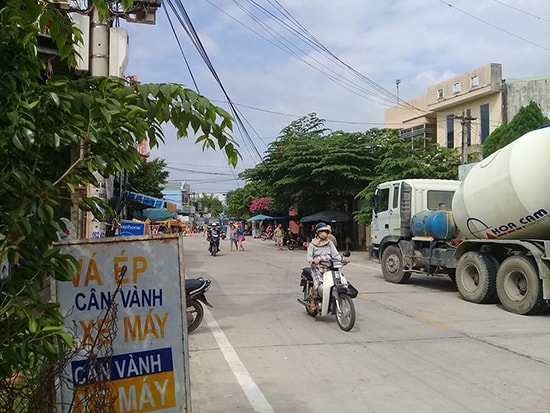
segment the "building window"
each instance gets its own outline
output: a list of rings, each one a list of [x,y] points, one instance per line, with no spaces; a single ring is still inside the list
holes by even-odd
[[[444,95],[443,89],[442,88],[437,90],[437,99],[443,99]]]
[[[485,104],[480,106],[480,140],[481,144],[483,144],[490,133],[490,129],[489,108],[489,104]]]
[[[447,115],[446,119],[447,137],[447,148],[454,148],[454,114],[449,114],[451,115]]]
[[[479,86],[479,79],[477,75],[475,75],[470,78],[470,88],[474,88]]]
[[[453,92],[454,94],[459,93],[460,93],[461,89],[461,87],[460,82],[455,82],[453,85]]]

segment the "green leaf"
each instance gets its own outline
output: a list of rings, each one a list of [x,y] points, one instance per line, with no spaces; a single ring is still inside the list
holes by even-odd
[[[24,151],[25,150],[18,136],[16,135],[14,135],[12,139],[12,141],[17,149]]]

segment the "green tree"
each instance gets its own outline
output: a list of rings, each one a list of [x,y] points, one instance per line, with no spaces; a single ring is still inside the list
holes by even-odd
[[[247,181],[261,184],[268,192],[260,195],[273,198],[276,210],[287,210],[290,205],[300,205],[302,215],[329,208],[351,210],[354,196],[373,179],[376,162],[376,149],[372,144],[374,138],[390,132],[375,129],[362,133],[331,132],[321,127],[324,121],[316,118],[311,114],[294,122],[281,131],[281,135],[270,145],[262,162],[254,168],[245,170],[241,176]]]
[[[75,63],[73,44],[79,37],[67,16],[49,2],[32,0],[6,0],[0,9],[0,262],[10,272],[0,278],[0,395],[1,411],[13,407],[13,400],[8,399],[8,386],[15,374],[23,371],[25,380],[32,377],[37,367],[49,360],[57,360],[70,339],[62,330],[63,319],[56,304],[47,302],[42,291],[49,279],[65,281],[71,279],[78,264],[72,257],[62,253],[54,244],[65,227],[60,217],[72,207],[72,196],[78,188],[97,183],[94,171],[106,177],[125,169],[134,173],[141,164],[141,158],[134,146],[145,137],[153,148],[163,141],[162,123],[171,122],[178,131],[178,137],[185,137],[193,130],[197,142],[208,148],[224,150],[231,164],[235,165],[239,156],[235,143],[228,134],[231,128],[231,116],[193,91],[174,84],[138,84],[128,87],[122,79],[95,77],[76,79],[60,77],[48,80],[43,77],[45,65],[37,54],[37,34],[48,26],[50,35],[60,54],[70,65]],[[95,198],[83,198],[78,205],[81,209],[91,211],[101,220],[103,209],[109,206]],[[96,4],[105,18],[107,10],[106,2],[97,0]],[[124,6],[129,7],[133,1],[123,0]]]
[[[414,142],[402,140],[396,132],[380,136],[373,142],[378,163],[375,169],[375,176],[368,185],[357,195],[358,199],[370,200],[378,184],[388,181],[411,178],[442,179],[457,179],[458,169],[460,162],[460,156],[455,150],[442,147],[425,138],[415,138]],[[371,206],[365,206],[354,215],[358,222],[369,222],[371,215]]]
[[[224,209],[223,203],[219,199],[213,195],[202,195],[199,200],[202,206],[202,211],[206,213],[210,213],[212,217],[218,217],[223,213]]]
[[[227,208],[229,215],[246,219],[252,216],[250,210],[250,206],[253,200],[264,197],[267,192],[260,183],[253,182],[248,182],[243,188],[239,188],[228,193]]]
[[[142,161],[139,167],[131,176],[129,180],[130,185],[138,192],[152,197],[161,198],[163,197],[162,190],[166,185],[169,172],[164,169],[167,165],[164,159],[156,159],[152,161]]]
[[[524,134],[550,122],[548,118],[544,116],[540,107],[536,102],[532,101],[526,106],[521,108],[508,124],[504,124],[495,129],[487,138],[483,146],[483,156],[486,157],[515,140]]]

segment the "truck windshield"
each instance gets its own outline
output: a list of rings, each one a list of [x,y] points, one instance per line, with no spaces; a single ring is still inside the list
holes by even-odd
[[[455,191],[446,191],[430,190],[427,194],[427,205],[429,210],[446,210],[451,211],[452,199]]]

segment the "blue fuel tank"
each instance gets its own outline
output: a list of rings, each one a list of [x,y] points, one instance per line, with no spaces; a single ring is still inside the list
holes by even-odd
[[[422,211],[414,215],[411,220],[410,225],[413,236],[427,236],[436,239],[446,240],[454,238],[456,234],[456,225],[451,211],[439,210],[435,211],[427,210],[426,211]]]

